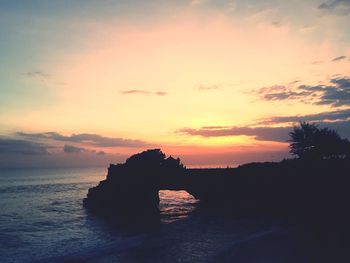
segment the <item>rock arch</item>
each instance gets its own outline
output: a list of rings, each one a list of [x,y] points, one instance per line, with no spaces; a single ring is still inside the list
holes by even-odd
[[[97,186],[89,189],[87,196],[84,200],[84,206],[98,212],[109,213],[121,212],[144,214],[150,213],[158,211],[159,200],[159,190],[184,190],[195,197],[190,191],[189,182],[186,169],[179,158],[176,159],[171,156],[167,158],[163,152],[159,149],[152,149],[132,156],[126,160],[124,164],[111,164],[108,170],[108,174],[106,180],[101,181]]]

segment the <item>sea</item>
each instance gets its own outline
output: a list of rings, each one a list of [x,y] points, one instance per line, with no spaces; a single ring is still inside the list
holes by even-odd
[[[126,228],[91,213],[83,207],[82,202],[88,190],[106,177],[107,168],[66,168],[62,169],[18,169],[0,170],[0,263],[19,262],[294,262],[296,245],[290,234],[290,226],[282,219],[238,217],[201,211],[199,202],[185,191],[160,191],[160,221],[156,226],[146,230]],[[255,261],[258,257],[268,261]]]

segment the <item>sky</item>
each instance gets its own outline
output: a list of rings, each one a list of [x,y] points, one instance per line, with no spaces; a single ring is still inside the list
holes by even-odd
[[[343,137],[350,138],[350,0],[312,0],[308,1],[178,0],[139,1],[113,0],[0,0],[0,168],[37,167],[103,166],[123,161],[131,154],[152,148],[160,148],[168,155],[180,156],[186,166],[230,166],[253,161],[277,161],[288,156],[288,134],[299,121],[308,121],[337,130]]]

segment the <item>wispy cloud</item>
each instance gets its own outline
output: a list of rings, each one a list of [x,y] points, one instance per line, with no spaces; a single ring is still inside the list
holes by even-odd
[[[198,88],[200,90],[206,91],[213,90],[217,90],[221,88],[223,86],[220,84],[215,84],[211,85],[199,85]]]
[[[321,60],[316,60],[318,61],[313,61],[309,64],[315,65],[319,65],[325,62]]]
[[[145,142],[140,140],[136,140],[120,138],[115,138],[107,137],[96,134],[90,134],[86,133],[78,134],[74,134],[69,136],[65,136],[55,132],[35,133],[17,132],[17,135],[26,138],[34,140],[37,139],[48,139],[57,141],[66,142],[84,143],[91,146],[100,147],[142,147],[150,145]]]
[[[29,71],[25,73],[25,77],[26,76],[30,78],[45,79],[47,79],[51,77],[51,75],[43,71],[39,70],[35,70],[33,71]]]
[[[309,103],[319,105],[329,105],[334,107],[345,106],[350,106],[350,78],[346,77],[336,77],[329,80],[327,85],[299,85],[298,87],[279,85],[269,87],[265,87],[260,89],[256,92],[261,99],[271,101],[286,101],[284,100],[299,101],[305,103]]]
[[[151,92],[143,90],[138,90],[135,89],[131,90],[124,90],[120,92],[123,94],[151,94]]]
[[[169,94],[167,93],[168,92],[158,91],[153,94],[160,96],[165,96]]]
[[[332,62],[336,62],[339,61],[347,59],[346,58],[346,56],[342,55],[344,56],[339,56],[334,58],[333,60],[332,58]]]
[[[154,92],[143,90],[133,89],[131,90],[124,90],[120,91],[121,94],[128,95],[136,94],[137,96],[137,94],[142,95],[152,95],[163,96],[168,95],[168,93],[163,91],[158,91]]]

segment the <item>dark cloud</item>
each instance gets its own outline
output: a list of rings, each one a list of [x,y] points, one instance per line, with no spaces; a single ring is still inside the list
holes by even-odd
[[[350,78],[335,78],[330,81],[330,82],[337,85],[339,87],[343,89],[350,89]]]
[[[343,106],[347,106],[350,105],[350,79],[348,78],[335,78],[330,81],[335,86],[329,86],[325,87],[322,95],[319,102],[316,104],[325,105],[331,105],[335,107]]]
[[[98,151],[85,148],[79,147],[72,145],[65,144],[63,148],[63,152],[66,153],[70,154],[71,153],[77,153],[75,154],[82,153],[87,153],[99,155],[103,155],[107,154],[103,151]]]
[[[315,122],[334,121],[347,121],[350,117],[350,109],[345,109],[347,110],[341,110],[328,112],[324,112],[316,114],[305,115],[301,116],[278,116],[266,119],[258,123],[260,124],[273,124],[288,123],[292,122],[293,123],[301,121]]]
[[[168,95],[168,93],[163,91],[149,92],[151,91],[141,90],[134,89],[132,90],[126,90],[120,91],[121,94],[128,95],[134,94],[145,95],[152,95],[163,96]]]
[[[334,57],[336,58],[332,59],[333,62],[342,61],[340,60],[345,60],[346,58],[346,56],[337,56],[339,57]]]
[[[133,140],[129,139],[117,138],[106,137],[96,134],[90,134],[86,133],[78,134],[74,134],[70,136],[65,136],[60,134],[56,132],[34,133],[17,132],[17,135],[23,137],[31,139],[47,139],[65,142],[83,143],[98,147],[140,147],[149,146],[149,144],[143,141],[139,140]]]
[[[288,100],[288,99],[292,100],[297,99],[304,98],[312,94],[312,92],[307,90],[296,90],[292,87],[290,87],[294,85],[283,86],[285,85],[273,85],[275,86],[261,88],[258,92],[258,93],[262,99],[271,101],[278,100]]]
[[[71,145],[64,145],[63,150],[66,153],[79,153],[87,151],[85,148],[78,147]]]
[[[66,145],[63,147],[51,146],[44,144],[23,140],[4,138],[0,138],[0,168],[51,168],[74,167],[108,167],[108,164],[120,162],[125,160],[127,156],[119,154],[108,154],[102,151],[99,152],[78,147],[70,145]]]
[[[325,12],[333,14],[338,15],[344,16],[350,14],[350,0],[333,0],[332,2],[328,3],[322,3],[317,7],[321,10]]]
[[[247,126],[243,126],[239,127],[235,126],[207,126],[197,129],[189,128],[185,128],[178,131],[179,133],[192,136],[211,137],[236,136],[241,136],[241,135],[254,137],[256,140],[267,141],[286,142],[289,137],[289,133],[295,124],[302,121],[306,121],[314,123],[322,127],[328,127],[337,131],[344,137],[350,138],[350,109],[343,109],[345,110],[340,110],[300,116],[277,116],[265,119],[256,123],[260,126],[253,127]],[[277,127],[270,125],[278,125]]]
[[[305,85],[301,85],[297,88],[300,90],[310,91],[311,93],[309,94],[312,94],[314,92],[323,92],[325,90],[326,86],[320,85],[311,86]]]
[[[320,105],[329,105],[334,107],[345,106],[350,106],[350,78],[344,77],[335,77],[330,79],[328,85],[299,85],[298,87],[278,85],[273,86],[269,87],[265,87],[258,90],[257,93],[263,100],[273,101],[288,100],[296,100],[305,103],[310,103]]]
[[[32,155],[48,155],[49,153],[49,149],[54,147],[45,144],[23,140],[4,138],[0,138],[0,153],[3,154],[11,154]]]
[[[306,91],[298,92],[289,91],[285,92],[282,92],[266,94],[263,97],[264,99],[269,100],[279,100],[296,99],[303,98],[307,96],[311,95],[311,92]]]
[[[240,135],[256,137],[254,139],[265,141],[274,141],[285,142],[288,138],[288,134],[290,130],[290,127],[242,127],[229,126],[225,127],[217,127],[219,128],[211,127],[204,127],[197,129],[186,128],[179,130],[180,133],[193,136],[210,137],[236,136],[242,136]]]
[[[185,135],[207,137],[205,138],[213,137],[236,136],[249,136],[253,137],[257,140],[264,141],[287,142],[289,138],[289,132],[292,131],[293,125],[287,125],[289,126],[277,127],[270,126],[250,127],[237,127],[233,126],[221,127],[203,127],[198,129],[186,128],[179,130],[178,132]],[[327,127],[338,131],[341,136],[345,137],[350,138],[350,121],[341,121],[327,122],[321,121],[312,122],[321,127]],[[302,121],[302,119],[298,117],[276,117],[272,119],[277,123],[292,122],[296,123],[297,122]]]

